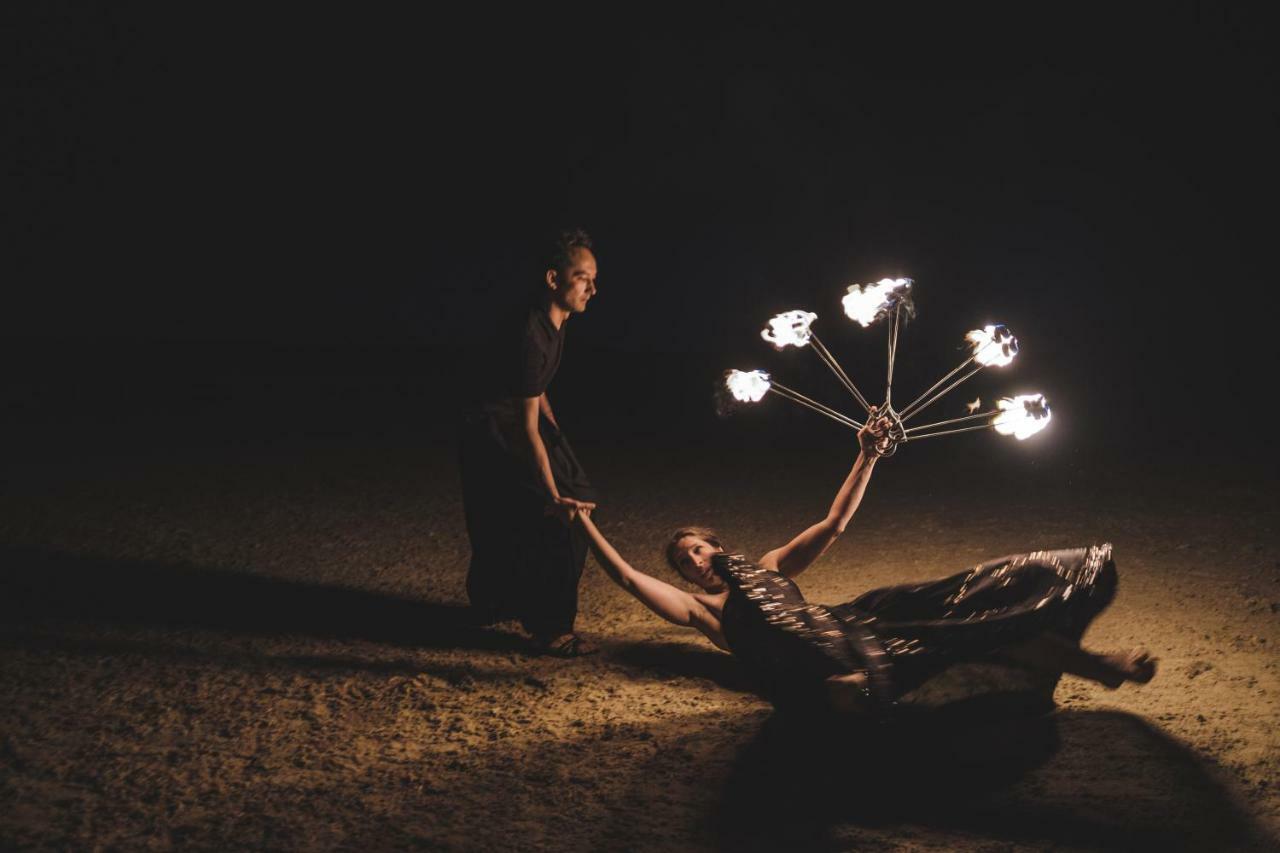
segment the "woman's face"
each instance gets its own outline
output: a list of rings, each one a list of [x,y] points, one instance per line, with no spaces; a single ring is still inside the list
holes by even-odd
[[[676,563],[681,575],[687,580],[708,591],[720,590],[723,584],[712,569],[712,556],[724,550],[699,537],[690,535],[681,538],[677,543],[674,550]]]

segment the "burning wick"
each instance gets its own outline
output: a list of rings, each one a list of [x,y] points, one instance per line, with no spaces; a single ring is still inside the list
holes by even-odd
[[[733,369],[728,372],[725,381],[726,386],[734,398],[741,402],[759,402],[770,389],[770,378],[768,374],[759,370],[746,372]]]
[[[974,330],[967,333],[966,338],[973,346],[973,359],[983,366],[1005,366],[1012,362],[1018,351],[1018,341],[1006,326],[998,324],[985,326],[982,330]]]
[[[1045,398],[1041,393],[997,400],[997,409],[912,428],[906,431],[906,441],[992,428],[1002,435],[1012,435],[1019,440],[1024,440],[1047,426],[1052,414]],[[992,417],[988,423],[937,432],[924,432],[933,428]]]
[[[762,330],[761,337],[780,351],[791,345],[799,348],[809,345],[865,410],[870,411],[870,405],[843,369],[823,344],[811,327],[813,322],[818,317],[815,313],[797,310],[780,313],[770,319],[766,328]]]
[[[895,279],[885,278],[874,284],[868,285],[850,285],[842,302],[846,315],[860,324],[865,328],[870,326],[875,320],[884,315],[894,302],[906,296],[913,281],[905,278]]]
[[[996,431],[1003,435],[1011,435],[1022,441],[1045,428],[1051,419],[1051,411],[1043,394],[1032,394],[1000,399],[996,404],[1001,411],[992,424]]]
[[[797,310],[780,313],[769,320],[768,325],[761,333],[762,338],[772,344],[776,349],[781,350],[788,346],[802,347],[809,344],[812,336],[811,325],[818,317],[815,313]]]
[[[845,415],[772,380],[769,375],[763,371],[757,370],[746,372],[733,369],[726,374],[725,385],[735,399],[741,402],[759,402],[767,393],[771,392],[797,403],[853,429],[861,429],[863,425]]]

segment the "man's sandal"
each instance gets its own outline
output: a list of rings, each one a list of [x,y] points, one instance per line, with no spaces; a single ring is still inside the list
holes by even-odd
[[[540,643],[542,654],[556,657],[567,658],[580,657],[596,653],[600,650],[595,644],[574,633],[569,633]]]

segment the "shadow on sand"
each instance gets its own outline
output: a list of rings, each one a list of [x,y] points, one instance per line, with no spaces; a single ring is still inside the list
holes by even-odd
[[[54,619],[101,624],[164,628],[197,628],[261,636],[301,635],[325,639],[367,640],[406,648],[459,648],[501,651],[524,649],[527,644],[520,636],[476,626],[466,606],[423,602],[352,589],[263,578],[233,571],[145,561],[76,556],[26,546],[1,546],[0,551],[0,611],[9,625]]]
[[[707,679],[723,688],[738,692],[753,692],[754,685],[744,668],[730,655],[718,650],[701,647],[688,643],[668,642],[648,642],[620,646],[610,651],[609,657],[635,670],[634,676],[644,676],[658,680],[679,677]]]
[[[1226,789],[1190,750],[1137,716],[1116,711],[1065,711],[1049,714],[1012,713],[973,703],[933,713],[913,715],[889,723],[797,722],[775,713],[736,758],[712,823],[721,848],[736,850],[791,849],[875,849],[913,841],[926,845],[964,846],[995,843],[1100,850],[1267,850],[1275,844],[1233,802]]]

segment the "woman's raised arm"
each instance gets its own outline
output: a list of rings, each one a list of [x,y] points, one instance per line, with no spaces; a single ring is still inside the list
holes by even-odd
[[[637,570],[630,566],[603,536],[587,513],[577,512],[574,523],[580,524],[587,535],[592,552],[607,575],[616,583],[660,617],[674,624],[698,629],[722,649],[727,647],[720,630],[719,620],[691,594]]]
[[[845,530],[861,502],[879,453],[876,446],[888,425],[887,419],[872,418],[858,434],[860,452],[844,482],[835,497],[825,518],[807,528],[785,545],[765,554],[759,563],[762,568],[775,570],[788,577],[793,577],[801,573],[822,555]]]

